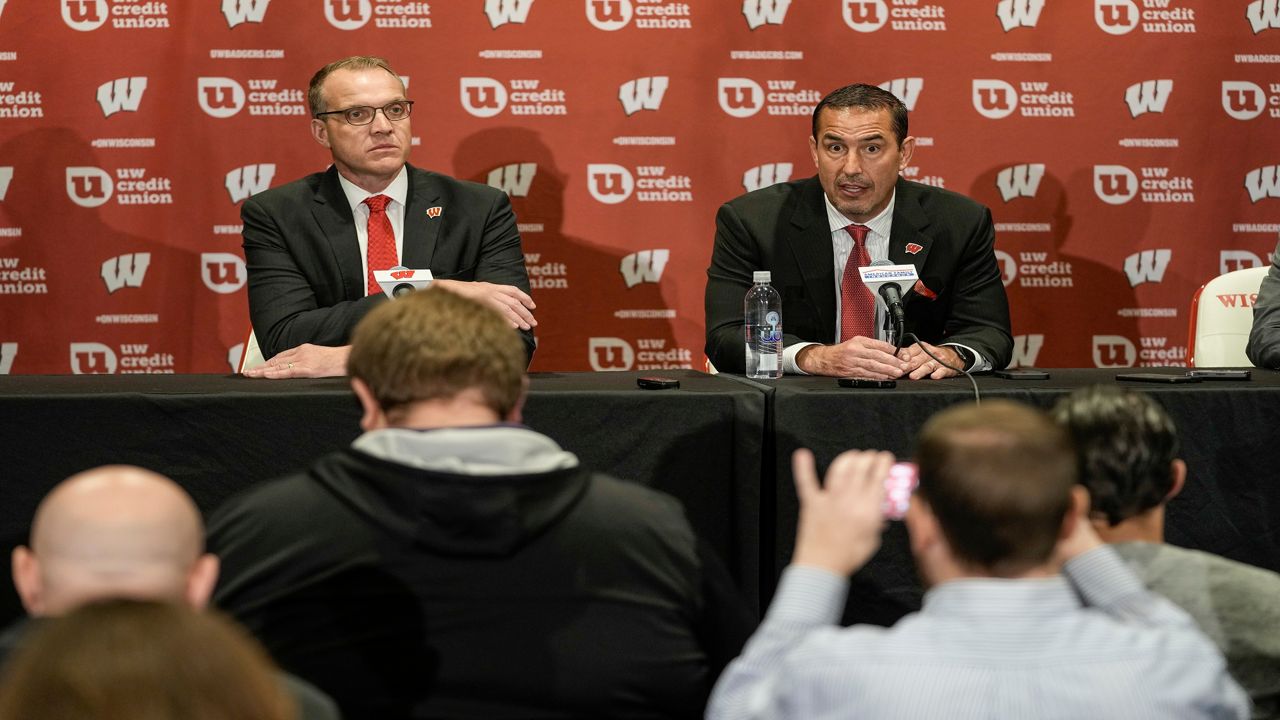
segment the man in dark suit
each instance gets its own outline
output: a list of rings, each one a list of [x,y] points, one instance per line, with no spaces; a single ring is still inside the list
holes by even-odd
[[[1253,322],[1246,347],[1246,355],[1254,365],[1261,368],[1280,368],[1280,242],[1272,255],[1270,268],[1260,287],[1253,309]]]
[[[743,301],[755,270],[771,270],[773,286],[782,294],[785,372],[845,377],[939,379],[959,372],[1005,367],[1012,352],[1008,303],[994,251],[994,230],[989,209],[958,194],[901,179],[898,173],[909,164],[916,140],[907,134],[907,109],[897,97],[874,86],[856,84],[832,92],[815,107],[810,149],[819,174],[814,178],[766,187],[721,206],[705,297],[708,359],[721,371],[744,371]],[[862,285],[857,269],[878,260],[915,265],[920,280],[904,292],[905,333],[913,333],[920,342],[898,349],[888,339],[885,304]]]
[[[535,347],[531,330],[536,324],[515,216],[504,192],[408,166],[411,145],[410,118],[412,104],[399,77],[382,58],[359,56],[332,62],[314,74],[309,87],[312,138],[332,152],[333,164],[328,170],[253,196],[242,206],[243,242],[248,271],[250,313],[257,339],[269,363],[245,374],[274,378],[344,374],[350,333],[358,321],[384,297],[372,273],[399,265],[414,269],[431,269],[437,285],[493,306],[522,334],[528,357]]]

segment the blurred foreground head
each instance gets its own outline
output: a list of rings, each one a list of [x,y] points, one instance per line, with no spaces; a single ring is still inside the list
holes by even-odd
[[[296,711],[264,650],[244,631],[216,613],[205,613],[181,604],[118,599],[89,604],[39,626],[10,659],[0,680],[0,720],[291,720]]]

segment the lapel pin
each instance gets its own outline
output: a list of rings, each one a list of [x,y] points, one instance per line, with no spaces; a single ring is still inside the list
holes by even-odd
[[[908,243],[906,246],[906,252],[911,255],[915,255],[924,249],[922,245],[915,243]]]
[[[440,216],[442,212],[442,206],[434,206],[427,209],[426,212],[427,216],[431,218],[436,218]]]

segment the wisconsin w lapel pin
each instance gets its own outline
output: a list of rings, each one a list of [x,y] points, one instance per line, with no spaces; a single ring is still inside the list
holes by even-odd
[[[427,209],[426,213],[429,218],[438,218],[442,213],[442,206],[434,206]]]
[[[906,252],[910,255],[914,255],[920,252],[923,248],[922,244],[914,243],[915,242],[906,244]]]

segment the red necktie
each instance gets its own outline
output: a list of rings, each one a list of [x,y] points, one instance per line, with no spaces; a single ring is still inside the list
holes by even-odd
[[[384,195],[373,195],[362,201],[368,206],[370,211],[367,228],[367,294],[372,295],[382,290],[374,278],[374,270],[388,270],[398,265],[394,230],[384,209],[392,199]]]
[[[843,342],[855,336],[876,337],[874,330],[874,322],[876,305],[874,296],[861,279],[857,267],[870,265],[871,261],[865,243],[869,230],[868,226],[853,224],[846,228],[855,243],[847,260],[841,282],[841,332],[840,341]]]

